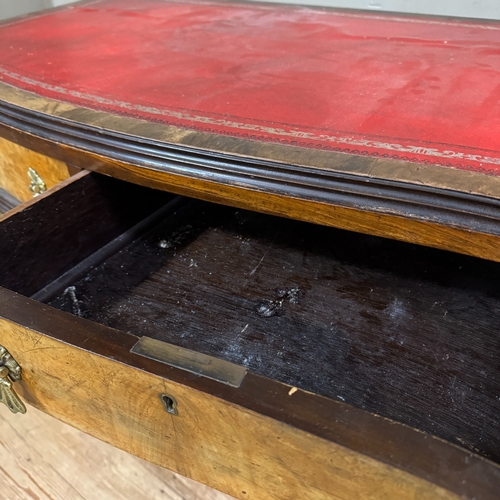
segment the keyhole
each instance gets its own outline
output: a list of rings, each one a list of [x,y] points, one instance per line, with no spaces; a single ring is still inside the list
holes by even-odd
[[[178,415],[177,407],[177,403],[175,399],[172,397],[166,394],[160,394],[160,400],[161,400],[164,407],[167,412],[173,415]]]

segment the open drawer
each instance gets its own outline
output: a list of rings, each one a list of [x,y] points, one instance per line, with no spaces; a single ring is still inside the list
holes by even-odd
[[[242,499],[376,499],[497,498],[500,485],[500,436],[498,425],[500,385],[498,319],[500,311],[500,264],[432,249],[193,200],[83,172],[5,215],[0,225],[0,342],[22,368],[22,380],[13,386],[25,401],[84,431],[125,450]]]

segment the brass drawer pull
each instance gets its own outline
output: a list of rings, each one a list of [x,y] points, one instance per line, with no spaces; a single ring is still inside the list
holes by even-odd
[[[5,404],[13,413],[26,413],[26,408],[24,404],[13,389],[12,384],[15,381],[21,381],[21,368],[11,355],[4,347],[0,345],[0,402]]]
[[[30,180],[29,190],[33,193],[33,198],[39,195],[47,190],[47,188],[45,183],[36,170],[29,166],[28,171],[28,176]]]

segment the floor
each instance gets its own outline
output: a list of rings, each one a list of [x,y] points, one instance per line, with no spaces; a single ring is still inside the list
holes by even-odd
[[[7,500],[198,500],[232,500],[228,496],[132,456],[66,425],[29,406],[27,415],[12,415],[4,405],[0,405],[0,498]]]

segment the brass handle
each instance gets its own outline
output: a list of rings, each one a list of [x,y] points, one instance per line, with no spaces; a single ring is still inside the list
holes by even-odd
[[[33,193],[33,198],[39,195],[47,190],[47,188],[45,183],[36,170],[29,166],[28,171],[28,176],[30,180],[29,190]]]
[[[26,412],[26,408],[24,404],[13,389],[12,382],[21,379],[21,368],[7,350],[2,346],[0,346],[0,403],[4,403],[9,408],[11,412],[25,414]]]

